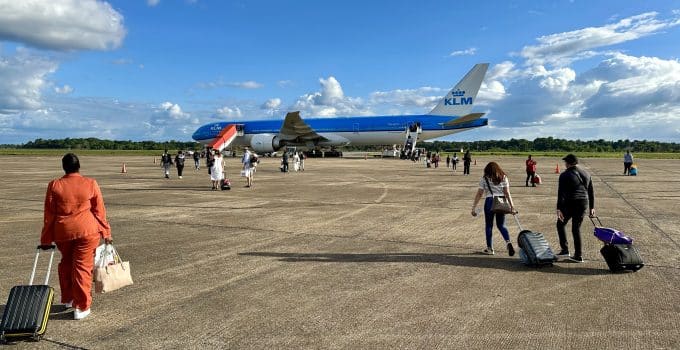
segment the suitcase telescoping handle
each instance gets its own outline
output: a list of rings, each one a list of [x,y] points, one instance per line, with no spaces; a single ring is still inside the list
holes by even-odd
[[[592,223],[595,227],[603,227],[603,226],[598,216],[589,216],[590,219]],[[595,223],[594,219],[597,219],[597,221],[599,224],[599,225]]]
[[[35,276],[39,255],[41,250],[49,250],[51,251],[49,263],[45,279],[44,285],[48,285],[49,278],[51,271],[52,264],[56,246],[54,245],[38,245],[37,250],[32,271],[29,283],[29,285],[33,285],[33,281]]]
[[[523,229],[520,222],[518,216],[520,215],[517,213],[514,214],[516,215],[512,215],[514,218],[520,230],[520,232],[524,230]]]

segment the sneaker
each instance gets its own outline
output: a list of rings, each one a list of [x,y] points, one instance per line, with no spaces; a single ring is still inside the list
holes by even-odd
[[[182,179],[182,176],[179,176],[179,179]]]
[[[582,257],[581,257],[572,256],[567,259],[570,261],[580,263],[584,263],[584,261]]]
[[[84,311],[82,311],[76,308],[74,312],[74,319],[77,320],[81,320],[85,318],[90,315],[91,311],[92,310],[88,309]]]
[[[557,254],[556,255],[556,256],[561,257],[569,257],[569,253],[568,250],[562,250]]]
[[[482,251],[484,252],[482,253],[489,255],[494,255],[495,253],[493,249],[489,247],[488,247]]]
[[[514,248],[511,242],[508,242],[507,245],[508,252],[509,256],[514,256],[515,252]]]

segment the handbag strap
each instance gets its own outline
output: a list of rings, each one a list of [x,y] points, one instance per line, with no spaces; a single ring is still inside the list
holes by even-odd
[[[489,193],[490,192],[492,196],[495,196],[492,189],[489,181],[487,177],[485,175],[484,178],[486,182],[489,189]]]

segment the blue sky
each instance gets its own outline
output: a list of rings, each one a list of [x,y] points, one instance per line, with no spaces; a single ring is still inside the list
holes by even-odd
[[[212,121],[282,118],[287,111],[300,110],[302,117],[426,113],[477,62],[490,62],[490,69],[478,96],[476,110],[488,113],[490,126],[445,138],[452,140],[476,140],[547,137],[590,139],[647,139],[680,142],[680,3],[669,1],[504,1],[482,2],[422,1],[239,1],[169,0],[105,1],[87,0],[0,0],[0,143],[22,143],[38,138],[86,137],[141,140],[188,140],[196,127]]]

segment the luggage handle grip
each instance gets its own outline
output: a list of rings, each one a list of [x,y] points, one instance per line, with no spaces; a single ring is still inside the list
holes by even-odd
[[[37,250],[30,279],[29,285],[33,285],[33,283],[37,267],[38,259],[40,254],[40,250],[51,250],[50,258],[44,284],[48,286],[49,278],[50,274],[54,256],[56,245],[37,245]]]
[[[593,225],[593,226],[598,227],[603,227],[603,226],[598,216],[589,216],[590,219]],[[599,226],[597,225],[593,219],[597,219],[597,221],[599,224]]]

